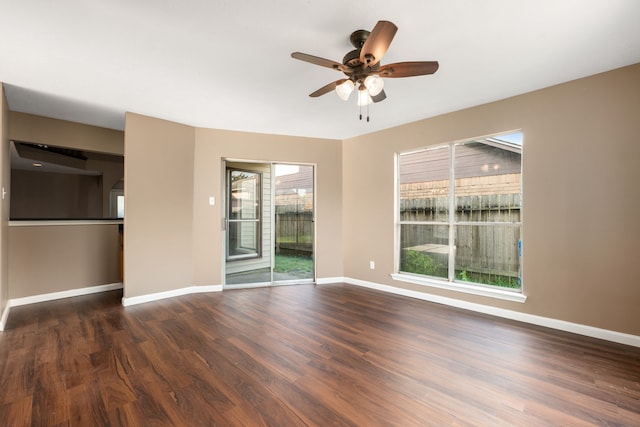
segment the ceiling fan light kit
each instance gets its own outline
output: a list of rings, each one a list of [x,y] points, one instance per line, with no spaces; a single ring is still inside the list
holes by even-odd
[[[365,88],[363,88],[358,90],[358,94],[357,105],[360,106],[366,106],[374,102],[371,96]]]
[[[347,101],[355,86],[354,82],[352,80],[346,79],[343,83],[339,84],[336,86],[335,90],[339,98],[345,101]]]
[[[365,77],[364,85],[369,93],[372,97],[380,94],[384,86],[384,81],[379,75],[373,74]]]
[[[383,78],[398,78],[432,74],[436,72],[439,66],[438,61],[424,61],[402,62],[384,65],[379,64],[381,59],[388,49],[398,28],[390,21],[379,21],[372,31],[362,30],[354,31],[350,37],[350,42],[355,48],[344,56],[342,63],[319,57],[299,52],[294,52],[290,55],[296,59],[333,69],[344,73],[347,78],[330,83],[311,93],[309,97],[318,97],[335,90],[340,99],[347,101],[351,93],[357,86],[358,92],[357,105],[361,107],[384,100],[386,97]]]

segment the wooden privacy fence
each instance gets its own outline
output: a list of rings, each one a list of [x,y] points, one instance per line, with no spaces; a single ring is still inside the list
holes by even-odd
[[[460,196],[456,198],[456,221],[497,222],[520,222],[521,194],[492,194],[486,195]],[[449,197],[424,197],[418,198],[404,199],[400,201],[401,221],[447,221]]]
[[[489,274],[516,278],[520,276],[519,241],[520,241],[521,199],[519,194],[494,194],[490,195],[461,196],[457,198],[455,217],[457,222],[474,222],[478,224],[457,225],[455,231],[456,241],[455,262],[456,270],[482,274]],[[403,250],[414,250],[423,252],[435,260],[438,265],[447,266],[449,233],[447,208],[448,204],[448,197],[433,197],[401,200],[401,221],[442,221],[442,225],[438,224],[404,224],[401,228],[401,242]]]
[[[275,215],[276,253],[280,254],[300,256],[309,256],[312,254],[313,236],[313,213],[309,210],[305,210],[299,211],[295,205],[277,205]]]

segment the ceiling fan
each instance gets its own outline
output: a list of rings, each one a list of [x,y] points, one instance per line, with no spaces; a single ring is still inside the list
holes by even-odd
[[[330,68],[344,73],[346,77],[330,83],[311,93],[309,97],[318,97],[334,90],[340,98],[346,101],[354,88],[358,87],[358,105],[362,107],[373,102],[379,102],[385,99],[386,95],[383,89],[384,83],[382,78],[393,78],[408,77],[433,74],[438,70],[439,65],[437,61],[421,61],[403,62],[381,65],[380,60],[386,52],[397,31],[397,26],[390,21],[378,21],[372,31],[362,30],[355,30],[350,37],[350,42],[355,48],[344,56],[342,63],[299,52],[294,52],[290,55],[295,59]]]

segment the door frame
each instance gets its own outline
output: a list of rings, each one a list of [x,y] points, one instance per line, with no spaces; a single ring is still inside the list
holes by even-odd
[[[222,274],[221,281],[223,289],[234,289],[303,284],[315,284],[317,275],[316,256],[317,225],[316,214],[317,190],[316,186],[317,180],[317,165],[313,163],[282,161],[270,161],[251,159],[251,160],[227,157],[222,157],[221,162],[221,181],[223,198],[220,204],[223,236],[222,241],[221,261],[222,265],[221,270]],[[270,230],[271,253],[270,268],[271,281],[265,282],[238,284],[226,284],[227,273],[228,211],[228,197],[227,192],[228,184],[227,163],[244,164],[249,171],[252,164],[269,165],[272,177],[275,176],[274,170],[276,165],[291,165],[308,166],[313,168],[312,178],[313,186],[312,204],[313,208],[312,216],[313,232],[312,251],[313,269],[312,278],[281,281],[274,281],[275,247],[276,238],[275,221],[275,196],[276,190],[273,179],[269,185],[271,194],[270,201],[270,215],[264,215],[265,204],[262,205],[262,222],[269,221],[271,225]]]

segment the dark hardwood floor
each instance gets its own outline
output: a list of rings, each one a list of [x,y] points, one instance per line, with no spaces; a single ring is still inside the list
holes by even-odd
[[[470,425],[477,426],[640,425],[640,349],[485,316],[435,304],[346,285],[308,285],[228,291],[187,296],[124,308],[118,291],[12,308],[6,331],[0,334],[0,425],[149,426],[425,426]]]

